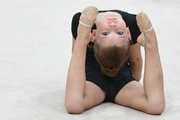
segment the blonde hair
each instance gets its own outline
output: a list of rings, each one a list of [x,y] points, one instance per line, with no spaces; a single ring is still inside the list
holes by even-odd
[[[126,42],[128,43],[121,46],[113,45],[114,46],[102,47],[99,43],[95,43],[94,46],[94,52],[95,56],[101,67],[101,71],[106,75],[111,77],[115,77],[118,73],[123,64],[126,62],[129,56],[130,52],[130,42]]]

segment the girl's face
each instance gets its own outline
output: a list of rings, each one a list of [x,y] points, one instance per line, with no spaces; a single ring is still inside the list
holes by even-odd
[[[107,12],[103,13],[99,13],[99,15],[97,17],[96,24],[97,28],[96,35],[96,42],[97,42],[104,46],[114,45],[118,45],[120,46],[128,42],[128,41],[130,37],[130,33],[128,28],[126,28],[126,25],[120,14],[115,12]]]

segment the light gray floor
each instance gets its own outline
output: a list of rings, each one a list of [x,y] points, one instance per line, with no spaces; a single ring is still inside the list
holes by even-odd
[[[149,120],[178,120],[180,117],[180,63],[179,65],[180,57],[180,46],[179,48],[180,41],[179,37],[180,33],[180,0],[130,0],[111,0],[107,1],[101,0],[49,0],[0,0],[0,120],[120,120],[132,120],[136,119]],[[106,103],[93,108],[80,115],[70,115],[65,111],[64,104],[64,92],[68,66],[71,54],[71,36],[70,25],[71,19],[74,13],[82,10],[88,5],[94,5],[101,9],[120,9],[132,13],[136,13],[143,11],[147,13],[151,19],[153,25],[156,30],[159,42],[159,48],[161,56],[164,73],[165,83],[166,108],[163,114],[159,116],[148,115],[144,113],[110,103]]]

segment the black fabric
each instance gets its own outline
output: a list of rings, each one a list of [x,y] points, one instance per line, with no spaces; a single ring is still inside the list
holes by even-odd
[[[85,68],[86,66],[86,80],[92,82],[98,86],[106,93],[106,97],[105,101],[115,102],[114,101],[114,100],[118,92],[128,83],[134,80],[134,79],[132,76],[131,70],[129,65],[127,64],[129,63],[125,63],[118,73],[116,77],[110,77],[105,75],[101,72],[101,68],[96,59],[94,55],[94,50],[91,48],[87,47],[86,59],[86,63]],[[109,10],[107,11],[117,12],[121,14],[127,26],[130,30],[133,44],[135,44],[137,43],[137,39],[138,37],[141,33],[137,25],[136,20],[136,15],[134,14],[129,14],[129,13],[118,10]],[[81,14],[80,11],[73,16],[71,27],[72,35],[76,40],[77,34],[77,28],[79,23],[79,19]],[[92,29],[96,29],[96,25],[94,24],[92,28]],[[105,11],[98,11],[101,12],[107,12]],[[94,43],[90,43],[88,44],[92,44]]]
[[[116,96],[121,89],[128,83],[135,80],[132,76],[132,73],[130,67],[127,62],[124,64],[118,73],[116,77],[111,77],[104,75],[101,71],[100,65],[98,63],[96,59],[93,54],[87,53],[86,60],[86,80],[92,82],[98,86],[105,92],[106,96],[105,100],[103,101],[105,102],[107,101],[114,102]]]
[[[137,27],[136,16],[135,14],[131,14],[120,10],[105,10],[103,11],[98,11],[101,12],[105,12],[107,11],[116,12],[120,14],[121,14],[122,17],[125,22],[127,27],[129,27],[131,34],[133,44],[136,44],[137,43],[137,39],[138,37],[141,33],[138,26]],[[74,38],[75,40],[77,36],[77,28],[79,23],[79,19],[81,14],[81,12],[76,13],[74,16],[73,16],[71,28],[72,34]],[[96,25],[94,24],[92,28],[92,29],[96,29]]]

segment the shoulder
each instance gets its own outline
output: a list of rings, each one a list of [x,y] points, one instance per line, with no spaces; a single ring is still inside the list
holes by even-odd
[[[74,14],[72,19],[73,23],[74,21],[78,21],[80,17],[81,13],[82,12],[78,12]]]
[[[79,22],[79,17],[80,19],[81,12],[78,12],[74,14],[72,18],[71,25],[71,31],[74,39],[76,39],[77,35],[77,30]]]

